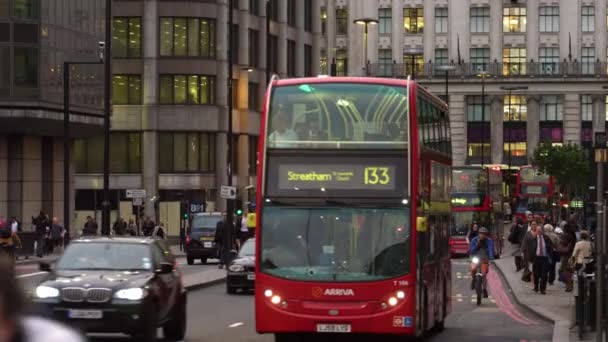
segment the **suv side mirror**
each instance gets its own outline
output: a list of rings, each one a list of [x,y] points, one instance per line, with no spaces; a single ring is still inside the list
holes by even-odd
[[[160,264],[160,268],[156,271],[156,273],[161,274],[168,274],[174,271],[174,264],[164,262]]]
[[[39,270],[45,272],[51,272],[51,267],[50,263],[44,262],[40,262],[39,265]]]

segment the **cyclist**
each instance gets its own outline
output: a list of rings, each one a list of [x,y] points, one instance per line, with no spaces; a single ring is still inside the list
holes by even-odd
[[[486,276],[489,270],[489,261],[494,260],[494,245],[492,240],[489,236],[489,230],[482,226],[478,231],[478,235],[471,240],[470,245],[470,250],[469,250],[471,257],[476,256],[480,261],[481,270],[484,275],[483,282],[483,292],[484,298],[488,298]],[[471,275],[472,279],[471,284],[471,289],[474,289],[475,285],[475,273],[476,265],[471,264]]]

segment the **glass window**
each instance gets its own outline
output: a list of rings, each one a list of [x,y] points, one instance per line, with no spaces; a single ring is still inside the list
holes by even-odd
[[[273,91],[268,130],[268,143],[270,148],[292,148],[296,147],[315,148],[361,148],[383,146],[387,148],[403,148],[407,138],[407,97],[405,88],[372,84],[339,83],[341,84],[307,84],[277,87]],[[377,110],[378,103],[386,103],[381,110]],[[345,113],[360,113],[356,115],[345,115]]]
[[[113,34],[112,49],[112,56],[118,58],[137,58],[141,57],[141,17],[115,17],[113,20],[113,25],[112,30]]]
[[[287,0],[287,22],[289,26],[294,27],[296,26],[296,5],[295,0]]]
[[[405,33],[423,33],[424,23],[424,19],[423,8],[403,8],[404,27]]]
[[[512,95],[511,97],[505,95],[503,102],[503,119],[505,122],[518,121],[527,121],[527,102],[525,96]]]
[[[160,55],[164,56],[215,57],[215,20],[204,18],[184,18],[160,17]]]
[[[10,46],[0,46],[0,96],[8,96],[10,92]]]
[[[14,47],[14,84],[16,87],[33,88],[38,87],[38,49],[25,47]]]
[[[527,154],[527,145],[526,141],[521,141],[523,142],[519,142],[503,143],[503,152],[505,156],[509,156],[509,154],[513,157],[525,157]]]
[[[540,108],[541,112],[540,119],[542,121],[563,121],[563,110],[561,100],[558,96],[554,95],[545,95],[541,97]]]
[[[249,0],[249,12],[253,15],[259,15],[259,9],[260,3],[259,5],[259,0]]]
[[[340,50],[336,50],[336,72],[337,76],[346,76],[347,72],[347,51],[343,49],[338,49]]]
[[[10,42],[10,26],[12,26],[8,23],[0,23],[0,42]]]
[[[470,7],[470,29],[471,33],[488,33],[490,30],[490,7]]]
[[[488,71],[490,60],[490,48],[470,48],[470,58],[472,70],[474,72]]]
[[[322,36],[326,36],[327,30],[327,11],[323,6],[320,11],[321,25],[321,34]]]
[[[240,41],[239,32],[240,32],[238,23],[233,25],[232,38],[232,60],[233,64],[239,64],[240,56],[239,58],[240,47],[239,49]]]
[[[213,172],[215,155],[214,136],[206,133],[179,133],[161,132],[159,135],[159,171],[162,173],[179,173],[183,172],[188,173]]]
[[[340,8],[336,9],[336,34],[341,35],[346,35],[348,32],[348,10],[345,8]]]
[[[424,69],[424,59],[423,54],[404,54],[403,59],[404,68],[407,75],[411,75],[415,78],[416,75],[421,75]]]
[[[35,19],[39,18],[40,14],[40,0],[13,0],[13,13],[14,17],[19,18],[31,19]]]
[[[380,49],[378,52],[379,74],[379,76],[392,76],[393,72],[392,53],[392,49]]]
[[[249,136],[249,155],[248,159],[249,163],[249,174],[254,176],[257,172],[258,152],[258,148],[259,138],[256,136]]]
[[[540,69],[541,74],[548,75],[553,75],[559,73],[559,48],[539,48],[539,59],[541,70]]]
[[[211,76],[193,75],[160,75],[160,81],[159,102],[162,104],[215,104],[215,77]]]
[[[36,24],[25,24],[13,23],[13,32],[14,36],[13,41],[17,43],[34,43],[38,42],[38,34],[39,26]],[[5,28],[8,30],[8,26]],[[5,33],[8,35],[8,31]]]
[[[0,17],[8,17],[9,15],[9,0],[0,0]]]
[[[313,59],[313,49],[312,45],[304,44],[304,76],[310,77],[314,76],[312,71],[313,67],[312,63]]]
[[[503,75],[507,76],[510,75],[525,75],[527,71],[526,56],[526,48],[503,48]]]
[[[112,101],[113,105],[128,105],[141,104],[142,97],[141,86],[141,75],[114,75],[113,78]]]
[[[468,122],[479,122],[483,121],[488,122],[490,121],[490,102],[486,95],[485,103],[483,103],[481,96],[467,96],[467,118]],[[484,114],[484,106],[485,108],[485,117]]]
[[[134,132],[126,132],[112,131],[110,139],[110,173],[141,173],[141,137],[140,133]],[[77,140],[75,144],[76,172],[84,174],[93,173],[103,173],[103,137],[95,137],[93,138]]]
[[[259,97],[259,84],[257,83],[249,82],[248,85],[248,106],[249,110],[254,111],[261,111]]]
[[[595,7],[593,6],[582,6],[581,9],[581,24],[582,32],[594,32],[595,30]]]
[[[436,48],[435,51],[434,62],[435,66],[440,66],[447,65],[449,64],[448,57],[448,49],[444,48]]]
[[[132,243],[113,243],[96,242],[92,243],[74,243],[66,251],[57,265],[57,269],[65,271],[68,270],[112,270],[121,271],[125,270],[142,271],[149,271],[153,269],[153,265],[150,261],[151,256],[151,251],[148,245]]]
[[[321,75],[328,75],[328,69],[327,52],[325,49],[321,49],[320,54],[319,66],[319,70]]]
[[[260,48],[259,35],[259,31],[251,29],[249,29],[249,51],[248,49],[249,55],[249,66],[254,67],[259,67],[259,54]]]
[[[409,274],[411,248],[411,232],[409,222],[409,208],[302,208],[266,206],[263,213],[263,225],[266,229],[262,235],[261,248],[261,271],[277,277],[293,280],[300,280],[320,282],[352,282],[378,280]]]
[[[582,74],[587,75],[591,75],[595,74],[595,49],[592,47],[583,47],[581,50],[581,60]]]
[[[527,10],[525,7],[507,7],[503,9],[503,32],[508,33],[521,33],[526,32]]]
[[[484,155],[487,161],[490,157],[491,155],[490,148],[490,143],[468,143],[467,146],[467,157],[478,158]]]
[[[270,34],[270,45],[269,47],[271,52],[270,55],[270,66],[271,72],[276,73],[278,72],[278,36],[276,35]]]
[[[312,32],[313,28],[313,19],[312,12],[313,14],[312,2],[310,1],[304,1],[304,28],[306,32]]]
[[[296,47],[296,41],[294,40],[287,40],[287,73],[289,77],[295,77],[296,75],[296,64],[297,60]]]
[[[540,131],[539,140],[541,142],[549,142],[554,145],[561,145],[563,138],[563,127],[540,127]]]
[[[581,104],[581,120],[584,121],[592,121],[593,119],[593,104],[591,95],[582,95],[580,96]],[[608,96],[606,102],[608,103]]]
[[[390,34],[392,31],[392,8],[381,8],[378,10],[379,20],[379,33],[382,34]]]
[[[270,16],[271,20],[276,21],[278,21],[279,15],[279,0],[269,0],[270,10]]]
[[[540,6],[539,9],[539,32],[559,32],[559,6]]]
[[[446,7],[438,7],[436,8],[435,9],[435,33],[447,33],[448,31],[448,8]]]

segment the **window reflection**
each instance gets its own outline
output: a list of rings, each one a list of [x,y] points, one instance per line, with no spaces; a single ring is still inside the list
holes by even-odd
[[[39,18],[40,6],[40,0],[13,0],[13,14],[16,18],[20,18],[33,19]]]
[[[190,75],[162,75],[160,78],[160,87],[159,99],[161,104],[215,104],[215,78],[212,76]]]
[[[160,17],[160,56],[166,56],[215,57],[215,22],[213,19],[199,18],[182,18]]]
[[[185,18],[174,18],[174,24],[173,29],[174,27],[173,35],[174,43],[173,41],[174,56],[186,56],[187,46],[187,42],[186,38],[187,33],[186,20]]]
[[[141,77],[138,75],[113,75],[112,103],[116,105],[137,104],[141,104]]]
[[[137,58],[141,57],[141,17],[114,17],[112,24],[112,32],[113,36],[112,45],[112,56],[120,58]]]
[[[18,87],[38,87],[38,49],[34,48],[18,47],[14,47],[14,85]]]
[[[111,132],[110,143],[110,154],[112,157],[110,161],[110,172],[115,173],[141,173],[141,137],[140,133],[130,132]],[[75,144],[75,152],[76,172],[84,174],[91,173],[101,173],[103,170],[103,136],[94,138],[77,140]]]
[[[201,133],[179,133],[163,132],[159,134],[159,171],[162,173],[178,173],[185,172],[189,173],[210,172],[214,172],[215,164],[215,136],[211,134]]]
[[[526,23],[527,9],[524,7],[509,7],[503,9],[503,32],[508,33],[521,33],[526,32]]]

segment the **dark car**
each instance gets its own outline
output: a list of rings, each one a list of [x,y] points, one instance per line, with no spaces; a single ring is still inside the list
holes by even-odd
[[[192,265],[195,259],[201,259],[202,264],[206,263],[208,258],[217,258],[217,250],[215,242],[214,243],[217,223],[223,219],[222,213],[218,212],[213,212],[211,213],[204,213],[194,214],[186,238],[186,255],[188,265]]]
[[[233,260],[228,268],[226,281],[228,294],[234,294],[239,289],[245,290],[254,289],[255,285],[255,239],[248,239],[242,246],[235,259]]]
[[[34,304],[54,318],[86,333],[123,333],[131,335],[141,341],[156,341],[157,327],[162,327],[166,340],[183,340],[186,328],[187,293],[182,283],[181,274],[176,267],[176,261],[165,241],[148,238],[103,238],[81,239],[72,241],[53,268],[48,264],[41,263],[41,270],[50,272],[46,280],[37,287],[33,296]]]

